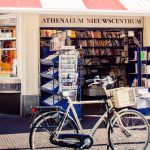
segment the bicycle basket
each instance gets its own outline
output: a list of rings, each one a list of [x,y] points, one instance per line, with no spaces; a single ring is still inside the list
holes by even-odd
[[[121,88],[117,88],[109,90],[106,91],[107,95],[108,96],[112,96],[113,105],[118,108],[126,107],[128,106],[132,106],[136,104],[135,92],[134,88],[126,87],[119,87]]]

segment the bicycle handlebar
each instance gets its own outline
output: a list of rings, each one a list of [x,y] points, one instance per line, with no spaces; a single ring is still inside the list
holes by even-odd
[[[116,80],[114,80],[109,76],[106,77],[102,79],[101,80],[99,76],[95,76],[95,78],[94,79],[90,79],[86,80],[86,82],[88,85],[89,86],[93,85],[97,85],[101,83],[103,84],[102,87],[105,88],[107,88],[105,87],[109,84],[112,84],[116,82]]]

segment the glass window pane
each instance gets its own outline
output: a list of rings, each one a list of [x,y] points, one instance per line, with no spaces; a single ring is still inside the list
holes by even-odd
[[[13,19],[9,19],[9,23],[8,20],[3,20],[3,23],[1,19],[0,22],[1,23],[3,24],[0,24],[0,77],[17,77],[17,57],[16,40],[16,22],[13,17]]]

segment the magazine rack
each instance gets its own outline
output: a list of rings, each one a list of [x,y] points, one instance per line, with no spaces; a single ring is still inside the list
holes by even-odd
[[[51,52],[53,53],[49,53],[48,56],[47,56],[42,59],[41,60],[41,74],[40,72],[41,78],[41,101],[42,105],[44,104],[49,105],[53,105],[58,102],[59,98],[56,94],[57,94],[59,88],[58,79],[57,81],[58,77],[58,66],[59,54],[56,52]]]
[[[78,61],[79,53],[75,48],[74,46],[64,46],[60,55],[59,56],[59,90],[63,92],[64,91],[75,91],[71,93],[74,93],[74,97],[72,94],[72,100],[76,100],[77,95],[78,83]]]
[[[68,104],[66,100],[57,95],[58,90],[59,91],[74,90],[73,94],[71,98],[75,101],[78,94],[79,99],[77,100],[81,100],[81,82],[79,82],[80,77],[79,61],[78,55],[79,53],[75,48],[74,46],[63,46],[61,50],[57,51],[51,51],[51,53],[50,54],[46,54],[46,56],[41,59],[41,74],[40,72],[41,80],[41,105],[52,106],[61,106],[64,110],[67,108]],[[79,105],[75,105],[75,108],[79,117],[81,117],[81,106]]]
[[[63,46],[61,52],[59,56],[59,91],[71,91],[71,95],[69,95],[70,98],[75,101],[77,98],[78,97],[78,101],[81,101],[81,86],[80,69],[79,52],[76,50],[74,46]],[[66,100],[64,99],[55,104],[58,106],[62,106],[65,110],[67,108],[68,104]],[[81,105],[74,105],[75,108],[77,112],[78,117],[81,118]]]

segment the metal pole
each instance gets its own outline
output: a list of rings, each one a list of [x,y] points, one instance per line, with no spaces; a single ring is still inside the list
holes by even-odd
[[[139,46],[137,49],[137,71],[138,85],[139,87],[142,86],[142,83],[141,76],[142,78],[141,73],[141,49]]]

